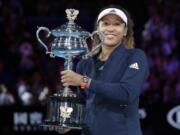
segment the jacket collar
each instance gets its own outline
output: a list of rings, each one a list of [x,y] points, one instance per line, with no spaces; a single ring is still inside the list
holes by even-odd
[[[109,57],[110,60],[114,55],[119,56],[127,49],[123,46],[125,45],[121,43],[122,44],[120,44],[114,49],[112,53]]]
[[[122,57],[126,49],[124,46],[124,44],[119,44],[113,51],[106,62],[104,66],[104,70],[106,70],[106,65],[110,64],[112,61],[118,61],[120,60],[118,59]],[[90,64],[92,67],[91,74],[90,75],[91,77],[94,76],[95,71],[94,67],[95,69],[94,64],[94,56],[90,58],[90,63],[92,64]],[[113,58],[115,57],[119,57],[119,58],[115,59]]]

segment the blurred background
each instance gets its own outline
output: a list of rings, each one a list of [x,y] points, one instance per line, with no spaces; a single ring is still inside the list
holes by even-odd
[[[37,26],[43,26],[47,27],[51,30],[67,22],[65,11],[68,8],[75,8],[79,10],[79,14],[76,23],[86,30],[90,32],[94,31],[94,22],[99,11],[102,8],[110,4],[116,4],[128,9],[135,23],[135,28],[134,26],[136,47],[144,50],[147,55],[150,68],[150,75],[148,79],[145,83],[141,92],[139,112],[144,135],[180,135],[180,48],[180,0],[138,0],[134,1],[128,0],[92,0],[90,1],[78,0],[0,0],[0,135],[11,134],[34,134],[38,133],[49,134],[59,134],[37,126],[44,120],[46,113],[46,103],[47,97],[62,88],[59,72],[63,69],[64,60],[60,58],[51,58],[45,54],[45,50],[38,42],[36,36]],[[66,135],[79,135],[81,131],[71,131]],[[44,37],[43,42],[49,43],[48,39]]]

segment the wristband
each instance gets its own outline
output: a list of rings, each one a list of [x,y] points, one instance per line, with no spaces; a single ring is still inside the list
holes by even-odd
[[[89,78],[87,76],[83,76],[82,78],[82,82],[80,84],[81,89],[83,89],[87,88],[87,85],[89,81]]]
[[[83,81],[80,85],[81,89],[85,89],[86,87],[86,83],[83,83]]]

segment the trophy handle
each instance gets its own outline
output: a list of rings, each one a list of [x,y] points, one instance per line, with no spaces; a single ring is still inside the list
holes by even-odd
[[[94,31],[90,36],[92,41],[93,39],[94,41],[94,35],[98,34],[97,35],[99,36],[100,42],[101,43],[97,44],[97,46],[90,51],[85,55],[85,57],[92,56],[93,52],[97,49],[103,45],[104,41],[104,34],[103,33],[98,31]]]
[[[48,38],[50,36],[51,32],[48,28],[44,27],[38,27],[38,30],[36,32],[36,36],[39,42],[42,44],[46,51],[46,54],[50,54],[51,57],[53,57],[53,55],[51,51],[49,51],[47,45],[40,39],[39,34],[41,30],[43,30],[49,33],[45,36]]]

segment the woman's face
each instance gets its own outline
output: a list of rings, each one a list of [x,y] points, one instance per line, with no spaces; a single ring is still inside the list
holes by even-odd
[[[107,15],[103,17],[99,22],[98,29],[97,27],[98,31],[104,32],[103,33],[105,37],[104,38],[104,45],[109,47],[113,47],[119,44],[122,40],[125,35],[126,35],[127,31],[127,27],[126,27],[124,22],[121,19],[121,18],[116,15]]]

